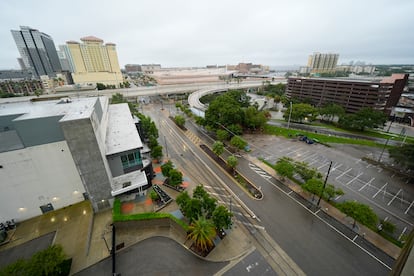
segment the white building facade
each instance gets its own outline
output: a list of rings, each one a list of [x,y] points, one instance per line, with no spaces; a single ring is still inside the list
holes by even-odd
[[[110,105],[107,97],[92,97],[87,98],[32,102],[21,102],[0,104],[0,221],[14,219],[18,221],[26,219],[88,199],[91,201],[94,211],[106,209],[112,205],[114,197],[126,193],[144,193],[149,186],[152,170],[150,158],[142,154],[143,145],[127,104]]]

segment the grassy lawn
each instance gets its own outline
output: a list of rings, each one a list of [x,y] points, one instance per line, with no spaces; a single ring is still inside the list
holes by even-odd
[[[264,129],[266,134],[276,135],[279,136],[283,136],[290,139],[289,134],[291,134],[293,138],[298,132],[305,135],[312,139],[314,138],[318,139],[321,144],[335,143],[363,145],[375,147],[383,147],[384,145],[372,141],[360,139],[354,139],[342,137],[330,136],[317,133],[304,131],[300,130],[288,129],[270,125],[266,125]]]
[[[398,134],[392,133],[386,133],[386,131],[380,131],[382,130],[374,131],[376,130],[356,131],[346,130],[335,126],[335,125],[319,122],[313,122],[311,123],[304,123],[304,125],[311,126],[315,126],[322,127],[340,132],[346,133],[371,137],[380,138],[386,139],[391,138],[397,141],[403,141],[404,137],[399,136]],[[407,136],[406,141],[407,143],[411,143],[414,142],[414,137]],[[284,120],[278,119],[274,119],[271,121],[282,122],[286,123],[286,121]]]

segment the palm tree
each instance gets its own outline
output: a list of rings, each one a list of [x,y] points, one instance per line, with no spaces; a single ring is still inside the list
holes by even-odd
[[[200,216],[199,218],[192,223],[189,227],[189,232],[188,237],[194,241],[197,248],[203,252],[205,252],[209,250],[213,245],[213,238],[214,238],[216,234],[214,225],[211,220],[207,220],[204,216]]]

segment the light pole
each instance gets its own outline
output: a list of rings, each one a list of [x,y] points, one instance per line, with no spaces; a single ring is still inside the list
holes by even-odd
[[[329,174],[331,169],[332,163],[332,161],[330,161],[329,169],[328,170],[323,186],[319,196],[319,198],[317,203],[317,207],[319,207],[320,202],[325,188]]]
[[[378,161],[378,163],[380,163],[384,152],[387,145],[390,139],[393,139],[393,137],[389,137],[386,141],[386,143],[385,143],[380,155]]]
[[[164,136],[165,147],[166,151],[167,159],[169,157],[168,154],[168,150],[167,146],[166,137]]]
[[[287,127],[289,130],[291,117],[292,111],[292,102],[290,102],[290,108],[288,120],[288,125]]]

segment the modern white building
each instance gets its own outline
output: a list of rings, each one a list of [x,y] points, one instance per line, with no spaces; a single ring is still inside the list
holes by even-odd
[[[12,219],[23,220],[88,199],[90,200],[95,212],[111,207],[114,196],[126,193],[144,193],[150,186],[152,174],[151,159],[143,153],[143,145],[127,104],[110,105],[107,96],[75,99],[66,98],[58,100],[17,102],[0,104],[0,222]]]

